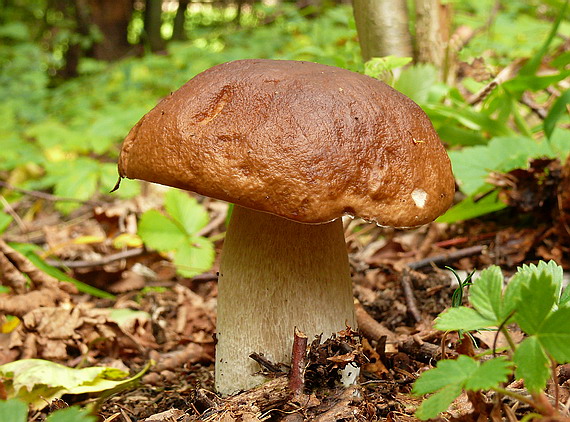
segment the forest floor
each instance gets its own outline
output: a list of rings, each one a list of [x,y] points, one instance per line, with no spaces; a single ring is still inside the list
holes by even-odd
[[[141,211],[159,204],[156,193],[151,187],[138,199],[84,205],[62,223],[44,203],[45,213],[8,231],[0,242],[0,269],[15,293],[0,295],[0,313],[15,315],[22,321],[16,328],[6,330],[6,317],[0,337],[0,364],[26,358],[40,358],[76,367],[104,365],[122,369],[133,375],[153,361],[138,383],[109,395],[65,395],[59,403],[31,413],[29,420],[42,421],[51,409],[69,404],[94,404],[101,421],[289,421],[411,421],[422,399],[409,394],[416,378],[440,359],[490,349],[496,340],[494,331],[475,333],[477,348],[470,341],[433,329],[433,320],[450,305],[457,284],[454,274],[443,267],[452,266],[464,279],[468,273],[497,263],[508,277],[520,264],[553,259],[570,270],[570,163],[539,160],[526,171],[519,170],[505,183],[497,183],[511,207],[497,214],[468,222],[448,225],[435,223],[413,230],[384,229],[357,219],[345,221],[359,332],[347,329],[321,344],[312,343],[307,360],[304,390],[292,397],[287,387],[287,371],[268,373],[272,380],[260,388],[222,399],[213,392],[217,284],[216,269],[188,280],[179,276],[166,256],[138,247],[128,247],[118,253],[108,241],[135,225]],[[115,299],[101,299],[77,292],[71,284],[58,282],[26,265],[26,257],[3,242],[32,242],[49,251],[50,263],[65,268],[72,277],[117,295]],[[523,404],[492,396],[481,397],[477,400],[462,394],[441,420],[501,420],[496,409],[508,407],[517,420],[530,410]],[[223,232],[225,207],[214,201],[204,200],[212,221],[205,236],[215,236]],[[361,367],[359,383],[347,390],[338,386],[338,368],[355,363]],[[559,401],[565,404],[570,396],[570,364],[557,367]],[[110,308],[140,311],[119,322],[106,311]],[[17,287],[18,274],[27,276],[31,283]],[[31,192],[21,200],[33,203],[41,200]],[[224,240],[215,242],[219,253]]]

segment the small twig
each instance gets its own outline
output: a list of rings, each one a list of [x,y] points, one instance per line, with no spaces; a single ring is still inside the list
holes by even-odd
[[[383,336],[390,342],[394,342],[396,338],[395,333],[391,331],[373,318],[357,300],[355,306],[355,313],[359,332],[366,338],[373,341],[379,341]]]
[[[73,198],[61,197],[47,193],[39,191],[23,189],[23,188],[16,187],[4,181],[0,181],[0,186],[10,190],[28,195],[37,198],[55,202],[76,202],[84,204],[97,205],[99,202],[89,200],[85,200]]]
[[[103,257],[98,260],[89,261],[85,260],[78,260],[74,261],[68,260],[60,260],[48,259],[44,261],[49,265],[60,268],[84,268],[107,265],[108,264],[120,260],[130,258],[141,255],[145,252],[145,248],[136,248],[127,250]]]
[[[261,354],[257,353],[253,353],[249,355],[249,357],[258,363],[261,367],[266,369],[267,371],[278,374],[283,373],[283,371],[280,366],[279,364],[276,364],[267,359],[266,357]]]
[[[306,335],[295,327],[294,334],[294,338],[292,352],[291,366],[289,376],[289,386],[294,398],[300,397],[303,393],[305,381],[304,376],[306,356],[307,346],[308,339]]]
[[[488,247],[485,245],[477,245],[465,248],[439,255],[423,259],[413,262],[407,264],[407,267],[414,270],[431,265],[446,265],[450,263],[465,257],[476,255],[483,251]]]
[[[209,234],[216,228],[225,221],[226,217],[226,213],[224,212],[220,212],[216,217],[212,219],[209,223],[195,234],[195,236],[206,236]]]
[[[5,211],[10,215],[11,215],[14,220],[22,232],[26,232],[28,230],[28,226],[27,225],[20,217],[3,195],[0,195],[0,201],[4,207],[4,211]]]
[[[486,85],[479,91],[467,99],[467,103],[470,105],[476,105],[482,101],[492,92],[494,88],[515,77],[520,69],[525,62],[522,60],[515,60],[506,67],[499,72],[495,78]]]
[[[205,274],[200,274],[193,277],[192,276],[192,281],[203,283],[202,282],[218,281],[218,273],[203,273]]]
[[[400,279],[407,307],[408,313],[412,315],[417,323],[422,322],[422,317],[417,307],[416,300],[413,291],[410,274],[408,269],[404,268],[401,275]]]
[[[530,108],[530,110],[536,114],[539,118],[543,120],[545,119],[547,115],[547,111],[545,108],[541,107],[531,99],[529,94],[525,91],[520,99],[520,102]]]

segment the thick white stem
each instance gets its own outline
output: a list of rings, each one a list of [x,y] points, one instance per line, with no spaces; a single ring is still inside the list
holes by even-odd
[[[264,381],[263,377],[254,374],[261,369],[249,356],[252,352],[263,353],[270,361],[289,363],[295,326],[309,337],[309,343],[315,335],[323,333],[323,339],[345,328],[346,323],[356,329],[350,274],[341,219],[318,225],[301,224],[272,215],[236,206],[233,211],[231,222],[226,236],[222,253],[218,292],[217,338],[215,372],[216,389],[222,394],[226,395],[255,386]]]

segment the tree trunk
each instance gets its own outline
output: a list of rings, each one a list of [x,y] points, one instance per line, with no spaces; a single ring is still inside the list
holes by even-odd
[[[241,27],[241,20],[242,12],[245,1],[246,0],[237,0],[236,5],[237,11],[236,16],[234,19],[235,24],[239,27],[240,25]]]
[[[353,7],[361,50],[364,61],[368,61],[373,57],[381,57],[391,55],[403,57],[412,57],[413,53],[410,34],[408,28],[408,17],[406,0],[353,0]]]
[[[133,47],[128,43],[127,36],[129,22],[131,18],[133,4],[133,0],[89,0],[86,2],[83,0],[77,2],[78,9],[82,3],[88,3],[89,11],[84,12],[90,14],[91,23],[95,24],[100,30],[103,35],[103,39],[94,45],[90,53],[91,56],[97,59],[109,61],[119,59],[127,55]]]
[[[162,0],[146,0],[145,3],[144,24],[145,40],[150,48],[153,52],[159,51],[165,49],[165,42],[161,35],[162,17]]]
[[[439,0],[416,0],[416,37],[417,61],[423,63],[428,63],[432,64],[439,69],[443,68],[445,57],[445,47],[449,36],[448,13],[447,6],[442,6]]]
[[[185,20],[187,8],[188,8],[189,0],[179,0],[179,2],[173,25],[173,32],[172,39],[180,41],[184,40],[187,38],[185,30]]]

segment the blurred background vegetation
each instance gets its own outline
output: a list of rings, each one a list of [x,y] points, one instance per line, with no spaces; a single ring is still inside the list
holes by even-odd
[[[107,194],[117,181],[116,162],[121,141],[131,128],[161,98],[204,69],[229,60],[251,58],[307,60],[342,67],[382,78],[418,102],[432,119],[444,142],[448,145],[464,200],[442,219],[449,221],[461,220],[503,208],[486,179],[490,171],[507,171],[527,165],[529,157],[546,155],[563,158],[569,151],[568,93],[570,24],[567,19],[567,2],[560,0],[444,0],[435,2],[444,16],[440,27],[442,58],[438,64],[422,57],[417,0],[405,2],[412,52],[410,60],[373,57],[365,64],[362,58],[351,1],[335,0],[180,0],[2,0],[0,16],[0,180],[7,186],[50,192],[61,197],[88,200]],[[136,195],[140,189],[139,183],[126,180],[117,194],[124,198]],[[12,189],[3,189],[1,198],[4,204],[18,200],[21,194]],[[80,203],[60,200],[56,208],[65,215],[73,211]],[[12,222],[12,216],[0,213],[0,233]]]

